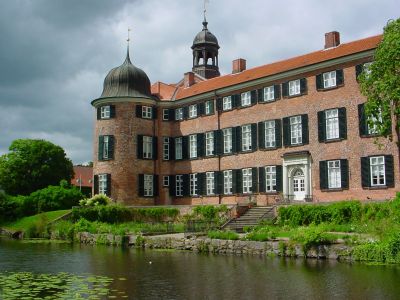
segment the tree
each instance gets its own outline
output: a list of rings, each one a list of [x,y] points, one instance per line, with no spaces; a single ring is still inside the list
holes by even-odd
[[[367,97],[367,102],[365,105],[365,111],[369,124],[375,128],[378,134],[396,142],[400,153],[400,54],[400,17],[399,19],[389,21],[384,28],[383,38],[375,51],[373,63],[368,68],[368,70],[364,70],[359,77],[360,85],[362,94]],[[394,127],[395,135],[393,135],[392,127]]]
[[[27,195],[35,191],[46,187],[50,185],[58,185],[60,181],[64,179],[70,182],[73,175],[73,166],[71,161],[66,156],[65,152],[61,147],[44,140],[19,139],[12,142],[9,148],[9,153],[5,154],[0,157],[0,185],[8,195]]]

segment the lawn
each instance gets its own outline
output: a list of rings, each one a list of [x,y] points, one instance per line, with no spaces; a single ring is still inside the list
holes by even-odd
[[[32,216],[22,218],[13,222],[7,223],[2,226],[3,228],[11,230],[20,231],[18,230],[25,231],[34,224],[38,223],[41,218],[45,219],[48,223],[53,221],[58,218],[70,212],[70,210],[59,210],[57,211],[52,211],[39,214]]]

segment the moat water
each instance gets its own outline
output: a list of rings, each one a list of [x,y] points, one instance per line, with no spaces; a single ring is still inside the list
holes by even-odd
[[[28,244],[0,238],[0,275],[9,272],[30,272],[36,274],[52,274],[62,272],[75,275],[107,276],[113,279],[109,288],[119,293],[129,299],[400,299],[400,266],[381,266],[360,264],[340,263],[335,261],[292,259],[246,256],[203,255],[190,252],[179,252],[127,249],[116,247],[61,244]],[[7,299],[2,298],[0,281],[0,299]],[[107,295],[100,299],[108,299]],[[117,300],[120,296],[113,296]]]

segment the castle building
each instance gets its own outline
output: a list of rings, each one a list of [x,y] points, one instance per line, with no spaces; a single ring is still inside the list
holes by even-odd
[[[174,85],[157,82],[151,85],[146,73],[131,63],[128,51],[124,64],[111,70],[105,78],[101,97],[92,101],[97,114],[94,136],[94,193],[105,193],[118,202],[130,205],[238,203],[251,200],[264,205],[284,200],[317,202],[356,199],[382,200],[392,198],[399,189],[399,156],[395,142],[380,138],[381,148],[374,143],[377,137],[375,128],[370,126],[364,113],[363,104],[366,99],[360,92],[357,76],[363,71],[367,72],[381,35],[341,44],[339,32],[326,33],[324,49],[318,51],[246,70],[246,61],[242,59],[233,60],[232,74],[220,76],[218,64],[219,46],[217,38],[208,30],[208,23],[204,19],[202,31],[197,34],[193,42],[193,70],[184,74],[184,79]]]

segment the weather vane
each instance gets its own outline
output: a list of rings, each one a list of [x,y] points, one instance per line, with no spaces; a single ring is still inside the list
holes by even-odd
[[[209,0],[204,0],[204,11],[203,9],[204,14],[204,18],[206,21],[206,17],[207,7],[206,6],[209,2]]]
[[[131,29],[129,27],[128,30],[128,36],[127,41],[129,46],[130,38],[130,33]]]

